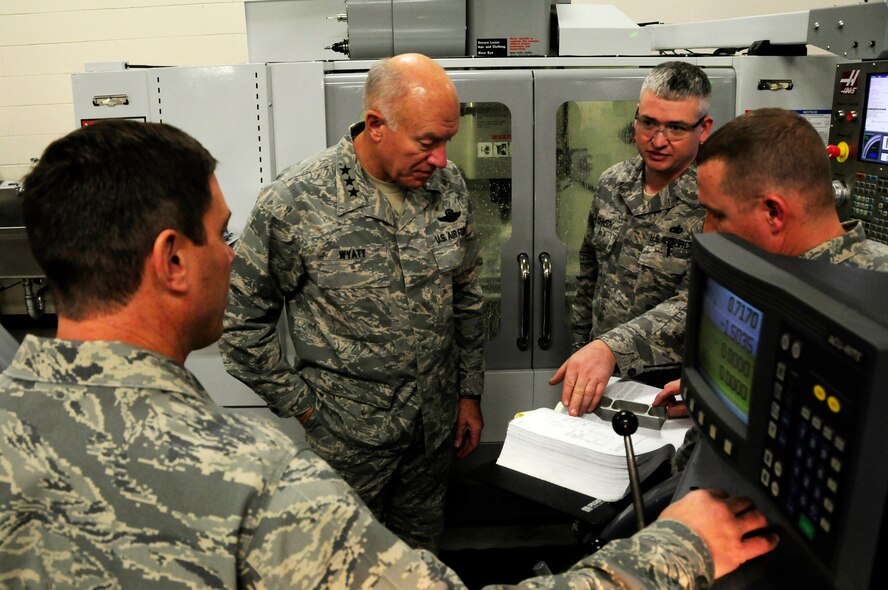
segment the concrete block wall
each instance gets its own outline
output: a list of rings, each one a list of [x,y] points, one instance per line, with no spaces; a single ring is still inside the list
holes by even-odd
[[[0,0],[0,154],[0,180],[18,180],[29,170],[31,159],[39,157],[47,143],[75,128],[72,98],[71,74],[84,71],[86,62],[127,61],[132,64],[161,65],[201,65],[243,63],[248,60],[243,0]]]

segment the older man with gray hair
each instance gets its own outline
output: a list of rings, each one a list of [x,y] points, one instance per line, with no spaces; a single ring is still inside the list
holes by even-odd
[[[238,246],[232,273],[232,288],[221,348],[227,369],[263,397],[275,414],[300,420],[311,447],[355,489],[380,520],[412,546],[435,550],[443,525],[443,505],[452,455],[466,456],[478,446],[482,423],[479,400],[483,387],[483,327],[479,243],[466,186],[455,165],[447,160],[446,145],[459,129],[460,107],[455,87],[443,69],[427,57],[409,53],[380,62],[370,69],[364,92],[364,116],[337,145],[289,169],[261,194]],[[287,362],[276,334],[279,316],[285,307],[296,355],[294,364]]]

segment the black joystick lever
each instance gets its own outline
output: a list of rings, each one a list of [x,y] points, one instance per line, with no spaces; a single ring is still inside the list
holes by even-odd
[[[615,414],[612,420],[612,427],[617,434],[624,437],[627,465],[629,473],[630,485],[638,529],[640,530],[645,526],[644,521],[644,510],[635,456],[631,440],[631,435],[637,431],[638,425],[638,420],[634,413],[626,409]]]

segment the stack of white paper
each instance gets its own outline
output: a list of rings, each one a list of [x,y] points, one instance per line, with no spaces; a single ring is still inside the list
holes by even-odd
[[[559,405],[556,409],[542,408],[521,414],[510,422],[505,442],[497,464],[601,500],[614,501],[621,499],[628,493],[629,479],[623,438],[614,432],[612,424],[591,413],[581,417],[572,417]],[[661,463],[662,459],[680,445],[691,424],[690,419],[668,419],[660,430],[641,428],[631,437],[638,464],[639,476],[643,479]],[[629,399],[649,404],[659,389],[625,381],[610,384],[605,394],[614,399]],[[621,393],[620,384],[631,383],[631,388]]]

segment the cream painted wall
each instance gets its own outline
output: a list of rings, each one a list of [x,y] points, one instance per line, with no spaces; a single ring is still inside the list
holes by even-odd
[[[32,157],[36,158],[50,141],[74,128],[71,82],[71,74],[82,71],[86,62],[125,61],[134,64],[169,65],[203,65],[247,62],[248,57],[243,0],[0,0],[0,167],[0,180],[18,180],[28,171]],[[635,21],[674,23],[802,10],[836,4],[835,0],[747,0],[740,2],[701,0],[661,0],[655,3],[636,0],[609,0]]]

